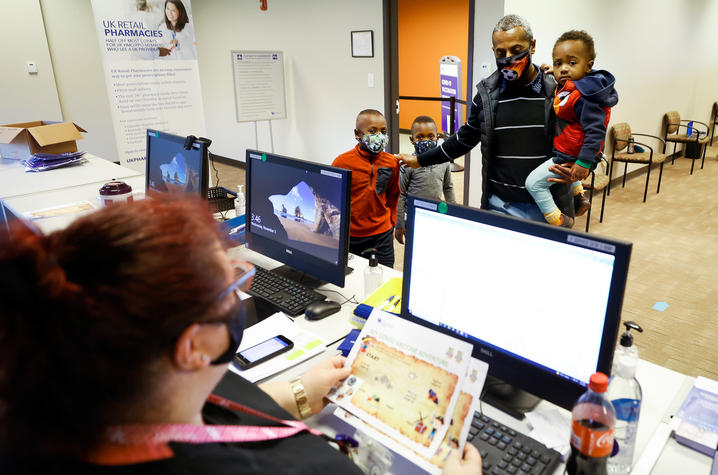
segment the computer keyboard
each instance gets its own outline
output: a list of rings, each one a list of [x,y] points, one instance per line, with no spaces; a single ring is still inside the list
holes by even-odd
[[[258,297],[267,301],[289,316],[296,316],[302,314],[308,305],[314,302],[325,300],[325,296],[296,282],[281,276],[268,270],[256,266],[256,272],[251,286],[247,293],[253,296]]]
[[[512,474],[551,475],[560,462],[560,454],[535,440],[508,427],[482,414],[477,411],[474,415],[469,433],[468,440],[479,449],[483,460],[483,471],[484,475]]]

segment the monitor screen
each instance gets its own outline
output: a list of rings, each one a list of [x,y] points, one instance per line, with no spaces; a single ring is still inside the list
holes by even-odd
[[[206,199],[208,182],[208,153],[206,145],[200,141],[195,141],[189,150],[184,149],[185,137],[183,137],[148,129],[147,134],[146,165],[146,195],[156,196],[168,193],[196,193]]]
[[[404,271],[402,316],[463,338],[474,344],[474,356],[490,363],[489,373],[506,382],[569,409],[586,387],[591,374],[599,370],[609,375],[618,328],[632,244],[469,208],[410,197],[409,201]]]
[[[351,172],[347,170],[263,152],[248,150],[246,157],[248,227],[246,233],[248,246],[254,250],[323,281],[330,282],[343,288],[348,248],[349,218],[350,201],[349,196]]]

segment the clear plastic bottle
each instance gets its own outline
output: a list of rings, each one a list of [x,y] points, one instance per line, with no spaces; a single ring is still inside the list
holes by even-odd
[[[234,201],[235,206],[235,210],[236,216],[241,216],[246,213],[245,204],[246,206],[245,197],[243,190],[244,185],[238,185],[238,189],[237,196]]]
[[[607,392],[607,396],[614,406],[616,413],[616,424],[614,436],[618,446],[618,453],[608,461],[608,474],[630,474],[633,462],[642,397],[641,385],[635,377],[638,360],[638,350],[633,344],[633,336],[629,330],[633,329],[642,332],[642,328],[633,321],[625,321],[626,330],[621,336],[620,345],[615,352],[613,374]]]
[[[597,372],[591,376],[588,389],[577,401],[572,411],[571,453],[566,465],[566,469],[569,475],[603,475],[607,474],[606,463],[613,450],[614,441],[615,413],[613,406],[605,396],[608,384],[608,378],[605,374]]]
[[[364,297],[366,298],[382,285],[383,281],[383,270],[378,264],[377,251],[373,248],[365,250],[362,254],[369,255],[369,262],[364,271]]]

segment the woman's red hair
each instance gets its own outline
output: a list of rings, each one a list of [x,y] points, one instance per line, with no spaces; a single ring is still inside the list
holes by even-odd
[[[188,325],[209,317],[208,312],[226,284],[226,277],[217,255],[223,240],[205,202],[183,198],[171,198],[166,200],[147,200],[105,208],[76,220],[68,228],[43,236],[19,226],[12,228],[10,238],[0,242],[0,445],[0,452],[48,453],[54,450],[76,452],[89,448],[101,430],[113,421],[114,409],[140,396],[147,373],[148,364],[170,353],[176,339]]]

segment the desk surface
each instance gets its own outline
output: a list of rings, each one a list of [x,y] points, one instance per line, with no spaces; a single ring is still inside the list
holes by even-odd
[[[644,396],[639,423],[636,452],[634,463],[638,462],[644,453],[649,457],[648,449],[654,435],[665,427],[682,396],[678,391],[692,380],[687,376],[640,359],[637,371],[637,378],[642,386]],[[345,303],[339,313],[318,321],[308,321],[302,316],[295,319],[297,324],[317,334],[327,342],[328,351],[270,378],[272,380],[288,380],[300,375],[319,360],[337,355],[337,342],[353,328],[349,322],[349,317],[355,306],[351,303]],[[671,438],[659,450],[656,464],[649,460],[649,471],[639,473],[665,474],[686,473],[709,475],[712,459],[680,445]],[[341,289],[330,284],[318,290],[333,300],[340,300],[338,295],[327,290],[337,290],[348,298],[354,294],[359,302],[363,299],[363,271],[368,262],[361,257],[353,256],[349,263],[355,271],[347,277],[345,288]],[[482,409],[486,414],[506,425],[527,434],[531,431],[527,422],[518,420],[483,402]],[[243,247],[230,250],[233,257],[243,259],[269,269],[276,267],[279,263]],[[322,414],[312,419],[324,430],[331,431],[331,427],[327,427],[323,423],[327,418],[327,413],[333,411],[330,406]],[[392,269],[384,268],[384,280],[402,274]],[[550,402],[542,401],[538,408],[557,408]],[[555,475],[562,474],[564,469],[562,465],[556,470]],[[558,408],[569,417],[569,411]]]
[[[19,161],[14,160],[0,159],[0,199],[7,199],[13,197],[28,195],[55,190],[65,189],[97,182],[105,182],[115,179],[125,179],[144,175],[145,173],[120,166],[91,154],[86,154],[87,161],[80,165],[70,166],[42,172],[25,172],[24,167]]]
[[[76,203],[82,201],[88,201],[96,208],[100,208],[99,195],[99,189],[107,180],[97,181],[97,182],[80,185],[68,188],[39,192],[29,195],[25,195],[4,199],[3,202],[6,209],[17,217],[22,218],[25,213],[42,209]],[[80,213],[36,220],[32,222],[46,234],[65,227],[80,216]],[[136,197],[144,196],[145,179],[143,175],[122,179],[131,186]]]

